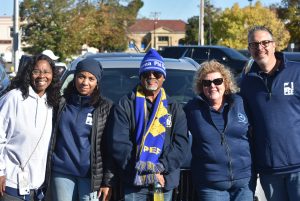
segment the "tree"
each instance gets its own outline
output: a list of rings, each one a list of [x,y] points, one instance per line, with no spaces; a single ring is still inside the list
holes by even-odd
[[[244,8],[240,8],[238,4],[234,4],[233,7],[224,11],[213,25],[214,34],[219,38],[218,44],[228,46],[232,48],[241,49],[247,49],[247,33],[248,29],[255,25],[264,25],[268,27],[273,33],[277,46],[277,50],[281,50],[286,48],[290,37],[289,33],[286,29],[284,23],[277,16],[275,12],[268,8],[262,6],[262,4],[258,1],[253,7],[249,6]]]
[[[214,34],[212,28],[213,22],[217,19],[219,14],[221,10],[220,9],[215,7],[209,3],[209,0],[205,0],[204,17],[204,34],[205,44],[214,44],[218,41]],[[188,19],[188,23],[186,27],[186,34],[185,43],[188,44],[197,44],[199,35],[199,16],[194,16]]]
[[[281,4],[277,9],[280,20],[281,19],[285,22],[286,26],[286,27],[289,31],[291,36],[290,41],[290,43],[294,43],[298,44],[298,48],[300,49],[300,37],[299,39],[300,33],[300,1],[298,0],[282,0]]]
[[[22,39],[28,46],[23,49],[32,54],[40,53],[45,49],[51,49],[62,58],[65,58],[68,52],[66,50],[65,44],[67,44],[68,34],[66,31],[66,28],[71,17],[69,14],[70,7],[74,4],[74,0],[24,0],[21,4],[20,15],[21,19],[25,20],[22,27],[24,35]]]
[[[142,0],[127,0],[127,5],[122,5],[120,0],[101,0],[97,1],[79,0],[25,0],[21,3],[20,16],[25,22],[23,26],[24,33],[23,40],[28,46],[24,50],[32,54],[38,53],[45,49],[51,49],[63,59],[79,53],[83,44],[95,47],[102,51],[106,50],[111,51],[125,50],[127,46],[126,31],[128,24],[133,23],[136,18],[138,11],[143,5]]]

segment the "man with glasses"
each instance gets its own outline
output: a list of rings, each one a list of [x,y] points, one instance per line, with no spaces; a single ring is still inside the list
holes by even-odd
[[[181,106],[176,102],[168,97],[162,85],[166,78],[166,71],[162,57],[152,48],[142,60],[139,71],[140,81],[131,93],[123,97],[115,108],[114,115],[110,126],[112,145],[112,154],[121,173],[121,177],[124,188],[125,197],[125,201],[142,200],[152,199],[155,185],[163,187],[164,201],[171,201],[172,197],[172,191],[179,183],[180,166],[184,161],[188,146],[188,136],[186,118]]]
[[[300,63],[288,61],[282,53],[275,52],[276,43],[270,30],[263,26],[256,26],[249,30],[248,37],[248,48],[254,60],[252,68],[245,75],[241,82],[241,93],[244,98],[249,110],[249,116],[253,127],[254,143],[253,141],[254,159],[255,167],[260,176],[260,181],[268,201],[300,201],[300,195],[300,123]]]

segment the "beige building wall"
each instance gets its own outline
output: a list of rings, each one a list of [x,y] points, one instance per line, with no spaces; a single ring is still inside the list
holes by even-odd
[[[170,30],[163,28],[159,28],[157,29],[147,33],[131,33],[127,34],[128,39],[130,44],[131,43],[133,42],[140,51],[143,52],[147,51],[149,48],[153,48],[157,50],[160,50],[167,46],[177,46],[180,44],[180,40],[185,38],[185,32],[173,32]],[[132,48],[130,48],[126,51],[131,52],[135,52],[136,50]]]
[[[11,16],[0,16],[0,54],[12,54],[12,50],[13,40],[11,36],[10,35],[10,30],[12,26],[13,28],[13,20]]]

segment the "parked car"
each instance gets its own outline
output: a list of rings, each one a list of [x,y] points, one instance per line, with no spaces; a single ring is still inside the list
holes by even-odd
[[[251,55],[248,49],[238,49],[237,51],[244,55],[245,57],[250,58],[251,56]]]
[[[174,58],[189,57],[191,58],[200,64],[205,61],[208,60],[214,59],[228,67],[232,70],[235,75],[238,75],[242,70],[245,64],[248,60],[248,58],[241,54],[241,53],[234,49],[223,46],[172,46],[170,47],[165,47],[165,49],[161,51],[161,55],[165,58]]]
[[[103,95],[111,99],[116,103],[121,97],[131,91],[139,81],[139,77],[138,73],[140,64],[143,58],[144,54],[133,54],[135,55],[128,54],[125,56],[124,54],[114,55],[107,55],[103,56],[102,54],[89,54],[79,58],[70,63],[69,67],[61,78],[63,84],[62,86],[62,90],[66,87],[69,82],[73,79],[76,66],[78,62],[87,57],[92,58],[100,62],[103,68],[103,75],[100,86]],[[167,73],[166,81],[164,82],[163,86],[169,96],[175,99],[182,104],[184,104],[194,96],[193,87],[193,79],[195,71],[199,68],[199,64],[191,59],[189,58],[183,58],[181,59],[164,59],[166,67]],[[194,195],[191,183],[189,167],[190,167],[191,151],[187,153],[187,159],[182,168],[181,175],[181,182],[178,189],[175,190],[173,200],[191,200]],[[122,200],[122,187],[120,186],[118,190],[114,191],[113,200]]]
[[[86,57],[90,57],[100,62],[104,69],[103,73],[103,77],[101,83],[102,91],[103,95],[111,99],[116,102],[124,95],[134,88],[135,85],[139,82],[138,69],[144,54],[138,56],[130,57],[132,56],[102,57],[99,55],[95,54],[86,56]],[[200,66],[197,63],[188,58],[181,59],[165,59],[165,61],[167,72],[167,78],[164,85],[169,96],[173,97],[178,101],[183,104],[193,97],[192,83],[195,70]],[[67,86],[68,82],[73,79],[75,68],[77,63],[85,57],[80,57],[72,62],[66,72],[62,77],[63,89]]]
[[[288,60],[293,61],[300,62],[300,52],[282,52]],[[242,78],[243,76],[251,70],[252,65],[254,61],[251,57],[246,63],[244,67],[240,77]]]
[[[1,97],[10,84],[10,80],[8,74],[6,73],[5,66],[4,62],[1,59],[0,61],[0,97]]]

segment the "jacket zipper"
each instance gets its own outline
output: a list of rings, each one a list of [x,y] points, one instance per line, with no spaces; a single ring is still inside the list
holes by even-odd
[[[221,143],[222,147],[224,144],[226,152],[228,159],[228,167],[230,176],[230,180],[233,181],[233,175],[232,160],[230,154],[230,149],[228,144],[226,140],[225,133],[225,131],[227,127],[227,124],[223,132],[219,133],[221,134]]]
[[[214,126],[220,134],[221,140],[221,145],[223,146],[225,145],[226,154],[228,158],[228,164],[229,174],[230,174],[229,176],[231,181],[233,181],[233,175],[232,160],[230,154],[230,149],[228,144],[226,140],[225,133],[225,132],[227,128],[228,122],[229,124],[229,120],[227,117],[227,122],[225,127],[223,131],[224,132],[220,132],[217,128],[213,122],[213,124]],[[230,113],[231,105],[227,114],[228,117],[229,115],[229,111]]]
[[[270,89],[269,90],[268,83],[268,79],[266,76],[265,80],[261,75],[257,77],[259,77],[259,79],[261,79],[268,93],[268,100],[270,100],[272,95],[272,90],[271,92],[272,85]],[[273,86],[273,83],[272,84]]]

